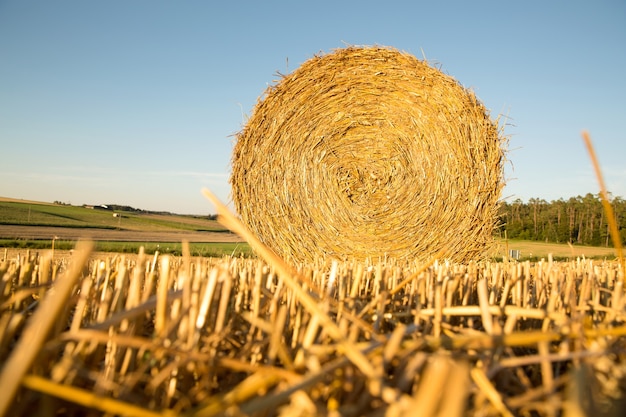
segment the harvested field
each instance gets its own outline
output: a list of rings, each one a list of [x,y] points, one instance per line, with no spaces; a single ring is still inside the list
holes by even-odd
[[[185,240],[192,242],[203,242],[207,243],[222,242],[242,242],[241,238],[234,234],[227,231],[221,232],[165,231],[119,230],[88,228],[57,227],[10,225],[0,225],[0,238],[17,239],[51,239],[55,237],[62,240],[75,240],[84,239],[96,241],[113,241],[178,242]]]
[[[167,256],[93,260],[86,247],[60,262],[42,258],[5,259],[0,265],[3,278],[0,305],[0,384],[3,388],[0,405],[15,415],[85,414],[90,409],[102,414],[159,416],[262,415],[379,415],[398,416],[416,412],[420,415],[461,416],[529,415],[552,416],[575,410],[622,414],[626,379],[626,313],[624,309],[623,274],[617,262],[588,261],[524,263],[381,262],[376,264],[330,261],[294,267],[270,255],[264,260],[231,258],[211,259],[171,258]]]
[[[563,259],[590,258],[613,260],[618,256],[617,251],[611,247],[604,247],[577,245],[571,245],[530,241],[512,241],[506,242],[501,239],[498,243],[498,254],[505,256],[508,250],[512,249],[520,251],[522,258],[535,258],[539,260],[542,258],[547,259],[550,254],[557,258]]]

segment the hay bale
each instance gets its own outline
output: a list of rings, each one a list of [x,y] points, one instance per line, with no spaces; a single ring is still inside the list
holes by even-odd
[[[321,257],[366,259],[384,257],[424,260],[444,250],[444,256],[458,262],[482,257],[491,244],[503,178],[503,141],[497,125],[474,95],[451,77],[408,54],[390,48],[374,47],[350,47],[312,58],[269,88],[256,105],[250,118],[236,138],[232,163],[231,187],[234,204],[243,221],[267,245],[284,258],[300,262],[311,261]]]

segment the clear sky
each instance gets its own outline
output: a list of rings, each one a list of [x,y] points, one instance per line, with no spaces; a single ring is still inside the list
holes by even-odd
[[[0,0],[0,196],[76,204],[118,203],[144,209],[191,214],[214,213],[214,208],[201,196],[201,187],[212,189],[225,203],[230,199],[229,176],[234,134],[241,130],[257,99],[277,79],[276,72],[288,73],[316,54],[351,45],[388,45],[427,59],[473,90],[494,116],[508,115],[509,150],[503,199],[543,198],[549,201],[599,191],[581,136],[582,129],[590,131],[610,192],[626,197],[626,1],[594,1],[368,1],[168,1]]]

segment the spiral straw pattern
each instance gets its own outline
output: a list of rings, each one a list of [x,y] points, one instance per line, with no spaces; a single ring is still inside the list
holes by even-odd
[[[234,205],[243,222],[268,246],[285,259],[297,262],[308,262],[323,258],[371,260],[387,257],[421,261],[439,254],[458,263],[483,258],[492,246],[499,199],[503,185],[504,141],[498,126],[472,92],[441,71],[407,53],[384,47],[349,47],[309,59],[292,73],[283,77],[260,98],[244,128],[236,137],[232,161],[231,187]]]

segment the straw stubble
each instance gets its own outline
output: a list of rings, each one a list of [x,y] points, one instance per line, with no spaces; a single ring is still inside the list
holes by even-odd
[[[127,256],[86,263],[74,273],[64,267],[39,299],[40,287],[25,293],[31,283],[20,279],[22,265],[35,272],[46,258],[0,262],[5,290],[0,295],[0,362],[14,387],[23,386],[7,403],[19,408],[13,415],[50,414],[50,410],[83,413],[89,408],[113,415],[247,415],[291,415],[315,408],[318,414],[357,415],[408,415],[419,412],[440,415],[559,415],[574,400],[569,391],[595,389],[601,409],[618,411],[626,372],[624,343],[626,330],[619,262],[580,260],[568,262],[481,263],[459,264],[439,262],[409,264],[394,261],[373,265],[356,262],[329,262],[316,266],[291,267],[246,233],[245,228],[219,206],[224,221],[248,238],[265,259],[184,259],[161,255],[136,263]],[[48,320],[57,321],[59,328],[39,335],[45,338],[33,344],[29,327],[9,324],[20,317],[27,324],[40,319],[63,282],[72,282],[72,289],[61,314],[45,315]],[[588,367],[591,378],[580,380],[572,370]],[[34,354],[16,372],[14,357]],[[0,397],[8,395],[9,385],[4,385]],[[110,286],[103,300],[103,285]],[[137,303],[140,287],[145,291]]]

